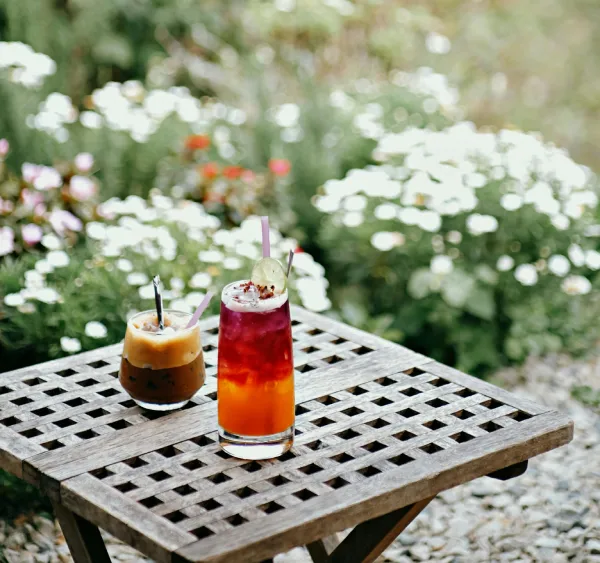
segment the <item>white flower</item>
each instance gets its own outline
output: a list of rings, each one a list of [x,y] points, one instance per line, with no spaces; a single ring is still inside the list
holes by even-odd
[[[290,103],[286,103],[274,109],[273,119],[277,125],[283,128],[292,127],[297,125],[300,115],[300,109],[297,104]]]
[[[193,309],[191,305],[183,299],[177,299],[170,302],[169,307],[171,309],[191,313]]]
[[[198,255],[198,259],[203,262],[210,263],[215,263],[222,262],[224,258],[224,254],[220,251],[216,250],[208,250],[204,251],[200,251]]]
[[[41,274],[45,274],[49,273],[53,271],[53,268],[50,263],[46,260],[40,260],[35,263],[35,270]]]
[[[340,200],[337,196],[333,195],[324,195],[316,198],[315,205],[320,212],[327,213],[332,213],[338,210],[340,205]]]
[[[343,204],[344,208],[348,211],[360,211],[364,210],[367,204],[367,198],[361,195],[355,195],[349,197],[344,200]]]
[[[107,337],[107,330],[105,326],[101,323],[96,321],[89,321],[85,326],[85,334],[92,338],[101,339]]]
[[[561,255],[552,255],[548,260],[548,268],[550,272],[557,276],[562,277],[566,276],[570,270],[570,262],[565,256]]]
[[[127,284],[135,286],[141,286],[148,283],[149,280],[147,275],[145,273],[136,272],[130,273],[127,277]]]
[[[12,307],[18,307],[24,304],[25,300],[23,296],[19,293],[13,293],[5,295],[4,300],[5,305]]]
[[[34,292],[33,297],[37,300],[47,304],[52,304],[58,302],[60,298],[60,296],[57,291],[52,288],[46,287],[39,289]]]
[[[592,287],[591,282],[586,278],[582,276],[577,275],[573,275],[566,278],[561,285],[562,291],[569,295],[582,295],[587,294],[591,291]]]
[[[77,154],[74,160],[74,163],[77,169],[82,172],[89,172],[93,166],[94,162],[94,158],[92,154],[86,152]]]
[[[107,227],[103,223],[97,222],[91,222],[86,225],[86,234],[91,238],[95,240],[104,240],[107,236]]]
[[[49,250],[56,250],[60,249],[62,245],[60,240],[54,233],[50,233],[43,236],[41,240],[42,245]]]
[[[532,286],[536,284],[538,280],[538,275],[535,266],[531,264],[520,264],[516,269],[514,273],[515,278],[523,285],[528,286]]]
[[[437,275],[445,275],[450,273],[453,269],[453,264],[452,260],[449,256],[441,255],[437,255],[432,258],[430,265],[431,272]]]
[[[523,204],[523,198],[516,194],[508,193],[510,194],[505,194],[501,197],[500,202],[501,206],[505,209],[509,211],[513,211],[519,209]]]
[[[449,231],[447,235],[447,240],[452,244],[460,244],[462,240],[462,234],[458,231]]]
[[[364,220],[364,215],[360,212],[355,211],[351,211],[344,214],[343,221],[344,225],[351,228],[360,226]]]
[[[441,217],[437,212],[431,211],[426,210],[421,212],[417,221],[417,225],[424,230],[431,232],[435,232],[439,231],[442,222]]]
[[[133,263],[129,260],[125,259],[121,259],[117,260],[116,265],[119,270],[125,272],[132,272],[133,268]]]
[[[570,276],[567,278],[565,278],[560,287],[567,295],[585,295],[592,290],[592,285],[588,279],[581,276]]]
[[[513,268],[514,264],[514,259],[511,257],[507,255],[503,255],[501,256],[500,256],[497,262],[496,267],[499,271],[508,271]]]
[[[17,310],[22,313],[25,314],[31,314],[35,312],[36,308],[34,304],[29,302],[27,302],[17,306]]]
[[[448,37],[438,33],[432,31],[427,34],[426,39],[426,47],[429,52],[433,54],[446,54],[450,51],[451,47],[451,43]]]
[[[184,300],[190,307],[195,308],[199,306],[205,296],[205,294],[198,292],[191,292],[185,296]]]
[[[385,203],[376,207],[374,211],[374,215],[377,219],[382,220],[390,220],[396,218],[399,209],[397,205],[390,203]]]
[[[239,258],[235,257],[227,257],[223,262],[223,266],[225,269],[234,270],[240,269],[242,267],[243,263]]]
[[[569,228],[570,222],[569,218],[564,215],[560,214],[556,214],[551,217],[551,222],[556,229],[561,231]]]
[[[85,111],[80,114],[80,121],[83,126],[90,129],[98,129],[102,127],[103,121],[102,116],[95,112],[91,111]]]
[[[188,284],[191,288],[208,288],[212,282],[212,278],[210,274],[203,272],[195,273]]]
[[[600,270],[600,252],[593,250],[588,250],[586,253],[586,264],[590,269],[595,270]]]
[[[579,245],[575,244],[571,244],[568,249],[568,255],[570,259],[574,266],[579,267],[585,265],[585,255],[582,249]]]
[[[170,285],[171,289],[175,291],[179,291],[183,290],[185,286],[185,282],[180,278],[176,277],[174,277],[170,279]]]
[[[144,285],[140,287],[139,286],[138,293],[141,299],[153,299],[154,297],[154,291],[153,286],[154,285],[150,284],[148,285]]]
[[[382,231],[373,234],[370,240],[372,246],[378,250],[383,251],[388,251],[397,246],[401,246],[405,241],[405,236],[398,232],[390,232]]]
[[[496,218],[489,215],[473,214],[467,217],[466,224],[467,228],[471,234],[477,236],[486,233],[496,232],[498,226],[498,222]]]
[[[25,272],[25,287],[28,289],[38,289],[44,286],[44,276],[35,270],[29,270]]]
[[[54,268],[59,268],[68,266],[70,262],[70,258],[66,252],[62,250],[54,250],[47,253],[46,259],[50,265]]]
[[[62,350],[68,353],[78,353],[81,349],[81,345],[80,341],[76,338],[70,338],[65,336],[60,338],[60,343]]]

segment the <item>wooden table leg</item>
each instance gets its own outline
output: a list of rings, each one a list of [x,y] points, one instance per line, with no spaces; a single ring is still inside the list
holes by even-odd
[[[81,517],[75,514],[61,505],[53,502],[53,506],[55,514],[58,520],[72,556],[75,563],[112,563],[99,530],[98,527]]]
[[[331,543],[328,538],[313,543],[307,546],[314,563],[372,563],[417,516],[431,501],[434,497],[431,497],[385,515],[367,521],[355,527],[349,535],[330,552]]]

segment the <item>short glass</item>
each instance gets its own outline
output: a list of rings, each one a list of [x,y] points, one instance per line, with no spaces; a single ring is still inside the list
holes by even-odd
[[[251,304],[237,300],[240,286],[246,281],[237,281],[223,288],[221,301],[218,358],[218,413],[220,445],[230,455],[245,459],[267,459],[279,456],[289,450],[293,442],[295,410],[293,357],[290,313],[287,293]]]
[[[136,314],[128,320],[119,375],[120,384],[139,406],[149,410],[168,411],[183,407],[197,392],[205,382],[205,369],[199,324],[186,328],[193,315],[175,310],[164,310],[165,329],[176,327],[176,330],[167,330],[164,334],[143,330],[145,323],[156,325],[156,312],[151,310]]]

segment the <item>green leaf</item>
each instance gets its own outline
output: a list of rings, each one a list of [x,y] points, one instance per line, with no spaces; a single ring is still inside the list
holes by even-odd
[[[475,273],[478,278],[483,281],[491,285],[495,285],[497,283],[499,275],[498,272],[493,269],[489,266],[484,264],[479,264],[475,269]]]
[[[408,283],[408,292],[414,299],[422,299],[431,293],[430,286],[433,275],[429,269],[423,269],[425,268],[414,271]]]
[[[443,279],[441,290],[441,294],[444,300],[447,304],[457,308],[462,308],[469,298],[475,284],[475,280],[465,272],[461,270],[454,270]]]
[[[465,305],[465,310],[478,317],[485,320],[492,320],[495,315],[496,310],[493,292],[490,288],[484,288],[478,285],[473,288]]]
[[[574,398],[578,400],[584,404],[592,406],[600,406],[600,389],[593,389],[588,386],[576,386],[572,388],[571,394]]]
[[[134,55],[130,43],[124,38],[117,35],[105,35],[96,42],[93,48],[93,54],[95,59],[102,64],[113,64],[122,68],[129,68],[133,62]]]

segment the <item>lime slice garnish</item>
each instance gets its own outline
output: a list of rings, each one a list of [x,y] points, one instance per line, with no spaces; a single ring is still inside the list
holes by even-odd
[[[252,271],[251,280],[256,286],[265,286],[276,294],[281,294],[285,291],[287,284],[287,277],[283,266],[275,259],[269,257],[263,258],[255,264]]]

